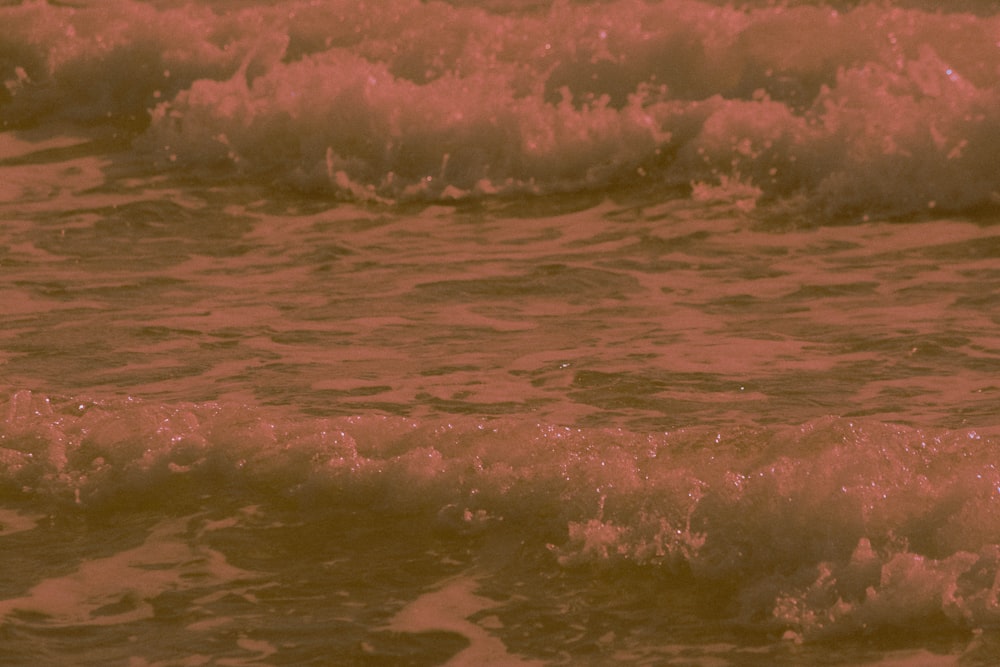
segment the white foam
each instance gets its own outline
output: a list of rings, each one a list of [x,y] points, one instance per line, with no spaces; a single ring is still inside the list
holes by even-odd
[[[998,205],[1000,188],[995,168],[1000,104],[996,35],[1000,18],[863,4],[841,13],[825,7],[779,5],[740,9],[691,0],[645,3],[629,0],[592,4],[554,3],[549,11],[490,13],[478,8],[393,0],[358,12],[343,3],[286,2],[276,6],[250,6],[220,15],[192,5],[166,10],[127,0],[117,6],[122,22],[107,22],[100,8],[75,8],[36,3],[0,8],[12,51],[0,121],[16,127],[42,120],[124,123],[143,133],[136,145],[141,161],[193,175],[273,183],[359,200],[437,199],[442,201],[519,193],[546,193],[639,186],[645,190],[694,186],[699,196],[720,197],[734,183],[747,210],[760,203],[839,216],[889,215],[972,210]]]
[[[469,645],[453,656],[444,664],[450,667],[478,667],[482,665],[543,665],[542,661],[524,659],[510,653],[506,645],[482,624],[469,620],[472,615],[496,607],[497,603],[476,593],[478,582],[474,577],[460,576],[446,581],[438,588],[422,595],[408,604],[391,619],[386,629],[397,632],[416,633],[435,631],[456,633],[469,640]],[[496,617],[489,617],[490,629],[496,630]]]
[[[735,583],[741,622],[814,640],[944,616],[955,628],[993,627],[996,623],[1000,475],[994,467],[998,441],[972,432],[929,432],[895,425],[830,418],[787,428],[692,429],[657,434],[454,417],[446,421],[422,421],[371,415],[339,419],[301,419],[259,408],[218,404],[167,405],[134,401],[69,409],[23,391],[8,402],[0,429],[5,487],[17,483],[24,497],[56,508],[70,500],[78,512],[121,510],[140,500],[146,506],[171,505],[205,488],[232,487],[252,494],[254,504],[298,497],[307,507],[358,506],[421,517],[427,528],[462,540],[511,533],[543,555],[547,545],[554,565],[565,567],[646,567],[720,585]],[[40,583],[21,599],[3,601],[0,611],[9,616],[19,609],[47,614],[57,623],[106,623],[148,617],[150,596],[185,584],[183,562],[212,579],[224,581],[249,575],[226,564],[219,554],[185,542],[181,520],[160,525],[140,548],[82,565],[74,574]],[[485,640],[468,616],[485,608],[471,581],[451,582],[397,619],[413,632],[433,618],[434,627]],[[223,520],[201,525],[201,531],[232,524]],[[481,650],[500,650],[488,641]]]
[[[229,584],[242,579],[253,579],[254,574],[229,565],[221,553],[200,545],[191,545],[184,537],[192,520],[188,518],[167,519],[155,526],[142,545],[104,557],[83,562],[70,574],[45,579],[34,586],[23,596],[0,601],[0,618],[16,623],[22,614],[38,614],[44,618],[43,624],[54,627],[115,625],[151,618],[155,615],[151,600],[162,593]]]

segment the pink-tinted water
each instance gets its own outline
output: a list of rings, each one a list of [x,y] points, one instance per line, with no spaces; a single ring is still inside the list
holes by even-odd
[[[995,3],[967,3],[936,14],[918,6],[855,3],[728,6],[705,2],[497,3],[272,3],[207,6],[125,2],[108,6],[7,3],[0,18],[0,370],[0,644],[9,665],[402,664],[993,665],[997,651],[1000,484],[998,449],[1000,238],[996,232],[997,24]]]

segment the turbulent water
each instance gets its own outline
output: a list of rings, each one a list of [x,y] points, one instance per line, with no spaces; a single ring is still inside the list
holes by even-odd
[[[787,665],[994,666],[1000,651],[1000,3],[901,2],[464,2],[208,1],[22,2],[0,1],[0,558],[0,663],[14,665]]]

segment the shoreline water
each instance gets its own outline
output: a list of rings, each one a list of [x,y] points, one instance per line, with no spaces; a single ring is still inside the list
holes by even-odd
[[[954,3],[946,11],[913,3],[528,2],[359,4],[347,2],[144,3],[124,0],[110,4],[23,2],[0,6],[0,622],[5,661],[19,665],[538,664],[991,666],[999,649],[1000,475],[997,471],[1000,247],[996,226],[1000,17],[996,2]]]

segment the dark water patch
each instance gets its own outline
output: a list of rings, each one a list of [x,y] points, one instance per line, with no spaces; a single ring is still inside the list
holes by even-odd
[[[584,303],[599,299],[626,299],[625,295],[638,289],[639,285],[635,278],[615,272],[570,266],[563,264],[550,264],[540,266],[523,274],[464,280],[449,280],[418,284],[412,294],[421,301],[441,301],[456,302],[515,299],[526,297],[549,299],[557,298],[564,299],[569,303]]]
[[[443,664],[470,645],[469,639],[457,632],[449,632],[441,630],[416,633],[388,632],[374,633],[367,636],[360,646],[361,655],[357,657],[358,665],[398,665],[402,667],[432,667]]]
[[[764,320],[760,318],[778,315],[790,315],[809,312],[809,306],[798,303],[791,303],[778,299],[760,297],[750,294],[737,294],[730,296],[721,297],[702,303],[683,302],[686,306],[693,307],[708,313],[720,315],[733,314],[740,314],[743,319],[733,325],[735,332],[749,332],[757,330],[760,334],[774,329],[774,321],[769,319]],[[755,322],[756,326],[749,323]]]
[[[482,401],[469,401],[463,400],[472,396],[471,392],[462,397],[462,392],[458,392],[450,398],[442,398],[419,392],[416,396],[421,404],[429,406],[439,413],[446,414],[476,416],[490,416],[515,415],[533,411],[556,401],[536,400],[519,401],[515,400],[486,402]]]
[[[1000,236],[989,236],[966,241],[950,243],[941,243],[923,248],[922,255],[941,261],[946,261],[959,263],[979,260],[1000,258]]]
[[[864,296],[874,295],[881,284],[873,281],[860,281],[851,283],[812,285],[804,285],[795,291],[788,294],[783,298],[794,300],[810,301],[816,299]]]
[[[276,332],[272,332],[268,335],[272,341],[280,345],[303,346],[350,345],[352,333],[326,329],[315,330],[309,329],[302,330],[292,330]]]

